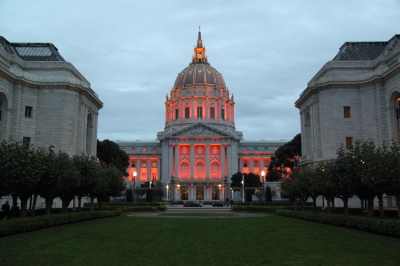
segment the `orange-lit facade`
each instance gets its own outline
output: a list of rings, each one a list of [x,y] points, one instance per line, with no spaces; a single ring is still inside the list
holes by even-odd
[[[134,171],[137,172],[136,182],[143,182],[151,180],[160,180],[165,188],[173,179],[174,185],[169,192],[176,200],[223,200],[226,196],[233,197],[229,189],[230,176],[239,171],[246,173],[251,172],[258,174],[267,169],[270,159],[274,154],[275,149],[287,141],[244,141],[242,133],[235,130],[234,113],[234,97],[230,93],[221,74],[209,64],[205,48],[202,42],[200,30],[191,63],[177,75],[173,88],[166,97],[165,106],[165,122],[164,131],[158,132],[157,141],[151,142],[147,141],[117,142],[130,156],[130,165],[128,170],[132,181]]]

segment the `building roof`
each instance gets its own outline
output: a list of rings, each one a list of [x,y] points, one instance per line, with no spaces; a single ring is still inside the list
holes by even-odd
[[[58,51],[58,50],[53,44],[49,43],[11,43],[7,41],[4,37],[0,36],[0,48],[2,48],[8,53],[12,55],[18,56],[20,58],[25,61],[65,61]]]
[[[396,35],[388,41],[384,42],[347,42],[343,44],[340,48],[338,53],[333,59],[333,61],[356,61],[375,60],[379,56],[385,54],[389,52],[400,43],[400,35]]]

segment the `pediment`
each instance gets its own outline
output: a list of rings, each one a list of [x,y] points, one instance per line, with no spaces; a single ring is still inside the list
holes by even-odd
[[[197,125],[190,126],[186,128],[182,129],[174,134],[171,135],[173,136],[229,136],[229,135],[217,129],[212,128],[203,124],[195,124]]]

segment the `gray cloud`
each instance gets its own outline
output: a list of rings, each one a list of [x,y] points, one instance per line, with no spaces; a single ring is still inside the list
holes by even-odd
[[[104,103],[104,108],[100,110],[98,139],[142,140],[155,140],[157,131],[162,131],[165,125],[165,95],[170,92],[177,74],[189,64],[197,37],[197,27],[201,24],[203,41],[206,46],[209,60],[213,66],[222,73],[230,91],[235,97],[235,115],[236,129],[243,132],[245,139],[290,139],[300,131],[299,115],[294,103],[309,81],[324,64],[335,56],[340,46],[347,41],[386,41],[399,32],[397,24],[400,1],[387,1],[383,3],[371,0],[341,1],[201,1],[72,1],[0,1],[0,34],[11,42],[52,42],[65,59],[73,64],[89,81]]]

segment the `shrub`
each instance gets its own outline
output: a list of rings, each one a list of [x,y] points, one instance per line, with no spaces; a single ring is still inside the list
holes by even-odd
[[[4,221],[0,223],[0,237],[26,232],[37,230],[60,225],[102,218],[115,216],[119,216],[121,213],[121,211],[118,210],[114,211],[92,212],[80,212],[76,213],[60,214],[45,216],[41,216],[29,218],[15,219]]]
[[[326,214],[315,214],[304,212],[299,212],[287,210],[277,210],[276,214],[283,216],[301,219],[308,221],[321,223],[345,227],[378,234],[391,236],[400,237],[400,220],[392,220],[374,219],[363,217],[347,217],[338,215]]]

